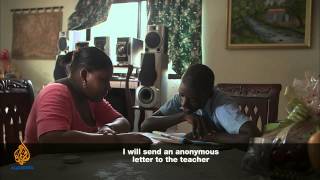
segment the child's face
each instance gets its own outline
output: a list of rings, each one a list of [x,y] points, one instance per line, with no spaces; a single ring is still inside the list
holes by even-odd
[[[179,94],[181,98],[181,108],[186,112],[193,112],[199,109],[204,107],[206,102],[208,98],[206,94],[197,94],[188,87],[182,82],[181,83],[179,89]]]

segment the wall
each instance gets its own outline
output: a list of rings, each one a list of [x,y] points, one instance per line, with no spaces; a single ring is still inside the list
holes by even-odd
[[[0,28],[1,26],[0,31],[0,50],[2,49],[3,45],[4,41],[3,43],[3,39],[2,37],[4,33],[4,29],[3,26],[4,28],[3,20],[4,8],[5,10],[4,1],[6,0],[0,0]]]
[[[5,48],[9,48],[11,53],[13,25],[12,22],[12,14],[10,11],[11,9],[24,8],[46,7],[57,6],[63,6],[63,23],[62,30],[67,30],[67,19],[74,10],[77,0],[27,0],[29,1],[21,0],[1,0],[1,6],[0,25],[1,29],[0,38],[0,49]],[[36,93],[43,85],[53,81],[53,71],[55,63],[54,59],[51,60],[14,60],[13,62],[17,69],[21,74],[24,79],[30,79],[33,83]]]
[[[2,27],[2,14],[3,10],[2,10],[4,6],[3,5],[3,0],[0,0],[0,27]],[[2,48],[2,36],[3,32],[2,28],[0,28],[0,51]]]
[[[211,67],[214,71],[216,75],[216,83],[222,82],[231,83],[282,83],[282,95],[284,91],[285,86],[291,84],[294,78],[303,78],[306,71],[313,72],[319,75],[319,39],[320,29],[319,25],[320,19],[320,2],[315,0],[313,6],[313,15],[312,48],[308,49],[287,49],[241,50],[229,50],[225,48],[227,26],[226,28],[227,0],[203,0],[203,28],[203,63]],[[284,109],[286,103],[285,98],[281,95],[279,107],[279,115],[280,119],[284,118],[286,114]]]

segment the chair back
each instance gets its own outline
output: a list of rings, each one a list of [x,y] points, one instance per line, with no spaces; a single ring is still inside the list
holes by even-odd
[[[235,84],[221,83],[216,85],[218,89],[234,99],[234,100],[238,105],[241,112],[248,116],[250,120],[254,121],[258,128],[263,131],[265,124],[273,122],[277,122],[278,116],[278,112],[279,96],[281,89],[281,84]]]
[[[0,158],[0,164],[6,163],[6,161],[13,161],[13,152],[17,147],[16,145],[22,143],[19,141],[23,141],[24,134],[26,122],[34,99],[34,95],[31,80],[20,80],[4,79],[0,81],[0,154],[5,155],[0,157],[7,157],[6,159]]]

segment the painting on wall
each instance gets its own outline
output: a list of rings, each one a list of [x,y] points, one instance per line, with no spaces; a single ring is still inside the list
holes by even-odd
[[[231,49],[244,48],[309,48],[311,45],[311,18],[312,0],[228,0],[227,36],[227,48]]]
[[[59,33],[62,27],[62,11],[57,12],[51,11],[49,12],[22,12],[13,14],[13,32],[12,53],[12,57],[17,60],[36,59],[46,60],[47,59],[55,59],[57,52],[57,44]]]

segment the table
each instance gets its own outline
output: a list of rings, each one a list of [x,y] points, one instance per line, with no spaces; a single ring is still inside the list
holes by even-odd
[[[209,163],[132,163],[132,156],[126,156],[122,155],[122,150],[114,151],[94,152],[78,153],[82,161],[81,163],[75,164],[67,164],[62,161],[66,154],[44,154],[31,158],[28,164],[33,166],[35,170],[23,171],[15,171],[10,169],[10,167],[16,164],[12,164],[0,167],[0,179],[8,179],[12,180],[16,179],[20,179],[24,180],[29,179],[43,179],[47,180],[70,179],[75,179],[79,180],[84,179],[95,179],[118,180],[128,179],[129,180],[162,180],[179,179],[183,180],[192,179],[199,179],[204,180],[208,179],[213,180],[225,179],[250,180],[263,180],[263,178],[256,175],[252,175],[242,171],[240,167],[242,156],[246,153],[239,150],[234,149],[228,150],[220,151],[219,155],[211,156]],[[157,146],[155,149],[165,149],[166,147]]]

